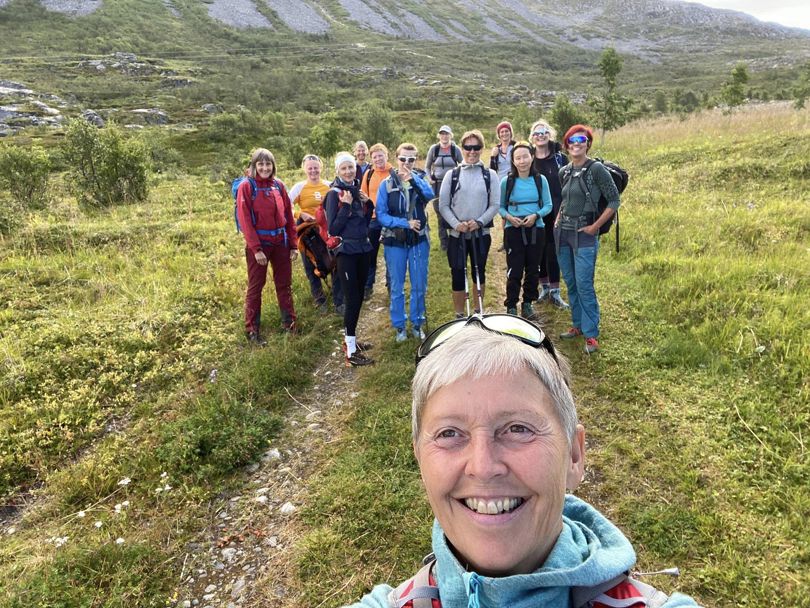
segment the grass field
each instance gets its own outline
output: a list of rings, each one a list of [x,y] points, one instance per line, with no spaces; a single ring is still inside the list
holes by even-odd
[[[810,113],[768,106],[728,115],[713,114],[632,125],[612,134],[597,152],[626,166],[632,175],[622,211],[622,251],[616,255],[609,236],[600,256],[597,286],[603,308],[602,353],[588,359],[577,345],[560,345],[571,361],[589,447],[588,474],[579,494],[607,513],[634,540],[643,570],[680,566],[680,580],[652,580],[659,587],[692,593],[708,606],[810,606],[806,591],[810,583],[810,471],[805,443],[809,431],[810,291]],[[235,483],[233,472],[270,446],[285,423],[283,389],[305,390],[318,359],[330,350],[335,322],[299,305],[307,333],[291,340],[275,330],[280,320],[268,290],[264,322],[270,333],[270,348],[258,351],[243,346],[241,322],[244,263],[224,185],[179,175],[156,181],[149,202],[86,215],[68,199],[32,216],[23,229],[0,246],[0,494],[5,511],[21,506],[25,516],[0,530],[0,606],[164,606],[178,578],[180,548],[202,525],[207,500]],[[359,373],[356,409],[344,422],[340,437],[318,455],[323,468],[309,481],[296,556],[298,605],[336,605],[356,599],[374,583],[405,579],[429,548],[430,515],[409,447],[409,394],[413,343],[383,345],[377,366]],[[436,323],[450,314],[445,263],[434,254],[428,314]],[[546,326],[552,335],[567,325],[565,314],[549,311]],[[307,288],[298,269],[295,301],[307,302]],[[495,288],[489,290],[490,308],[501,308]]]

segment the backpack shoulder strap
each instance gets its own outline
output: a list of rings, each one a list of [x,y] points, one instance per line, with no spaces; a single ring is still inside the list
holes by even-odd
[[[463,158],[460,148],[456,144],[451,142],[451,155],[454,161],[458,163],[462,162]]]
[[[538,206],[542,208],[542,195],[543,191],[542,182],[542,175],[538,173],[534,173],[534,179],[538,195]]]
[[[642,604],[648,608],[659,608],[665,604],[668,599],[667,595],[651,586],[631,578],[626,573],[592,587],[574,587],[571,591],[572,608],[587,608],[595,606],[603,606],[609,608],[630,608],[638,604]]]
[[[482,171],[482,175],[485,183],[487,195],[488,199],[489,198],[491,187],[491,176],[490,169],[483,165],[481,165]]]
[[[516,178],[511,173],[507,177],[505,193],[505,198],[504,202],[507,207],[511,199],[511,195],[513,191],[515,184]]]
[[[389,594],[389,600],[392,606],[396,606],[396,608],[401,608],[411,601],[413,608],[432,608],[432,602],[434,599],[439,600],[440,596],[438,587],[431,585],[430,580],[431,574],[435,561],[430,561],[421,568],[414,577],[407,580],[401,584]]]
[[[461,171],[460,167],[455,167],[451,172],[451,178],[450,201],[452,206],[452,198],[458,190],[459,188],[460,171]]]
[[[373,167],[370,167],[366,169],[366,170],[364,177],[366,184],[366,188],[369,188],[372,175],[374,171]]]

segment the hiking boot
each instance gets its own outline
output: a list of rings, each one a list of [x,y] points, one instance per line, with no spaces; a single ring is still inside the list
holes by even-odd
[[[348,355],[346,358],[346,367],[350,366],[353,367],[371,365],[375,363],[373,359],[364,355],[360,350],[356,350],[350,357]]]
[[[567,332],[561,333],[559,337],[563,339],[572,339],[582,335],[581,330],[575,327],[571,327]]]
[[[523,302],[521,308],[521,316],[528,320],[535,320],[536,316],[532,306],[532,302]]]
[[[548,285],[542,285],[541,287],[541,291],[538,298],[537,297],[537,302],[540,303],[547,299],[548,299],[551,290]]]
[[[508,314],[512,315],[517,316],[517,308],[513,306],[511,307],[507,307],[506,312]]]
[[[599,346],[598,342],[596,338],[585,338],[585,344],[584,349],[587,354],[591,354],[599,350]]]
[[[413,327],[412,328],[412,333],[413,337],[420,341],[425,339],[426,335],[424,331],[421,326],[415,326]]]
[[[284,323],[282,327],[283,331],[291,335],[296,335],[298,332],[297,326],[295,321],[293,321],[285,324]]]
[[[366,287],[364,293],[363,301],[368,301],[373,295],[373,287]]]
[[[263,347],[267,345],[267,341],[260,336],[258,332],[249,332],[247,335],[247,339],[250,344],[254,346]]]
[[[373,348],[373,344],[368,342],[363,342],[357,341],[356,344],[357,351],[366,352]]]
[[[405,329],[403,327],[402,329],[398,328],[397,327],[396,332],[395,341],[399,343],[405,341],[407,338],[407,334]]]
[[[569,304],[564,301],[561,296],[559,288],[549,290],[548,300],[552,305],[561,309],[569,309]]]

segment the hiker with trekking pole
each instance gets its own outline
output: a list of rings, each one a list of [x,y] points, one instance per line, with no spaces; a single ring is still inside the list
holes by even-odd
[[[465,132],[460,141],[464,161],[443,178],[439,196],[439,212],[451,228],[448,240],[447,254],[451,275],[452,302],[456,317],[469,316],[469,283],[466,269],[468,258],[472,264],[474,313],[482,314],[486,275],[486,263],[491,244],[490,229],[494,217],[498,212],[500,201],[500,190],[495,171],[484,166],[480,158],[485,139],[479,130]]]
[[[573,327],[559,336],[564,339],[585,338],[584,351],[589,355],[599,350],[598,342],[600,318],[600,309],[594,286],[595,267],[599,248],[600,229],[611,221],[620,206],[620,195],[614,180],[603,164],[587,157],[593,141],[593,132],[589,127],[577,124],[571,127],[564,136],[563,143],[571,162],[558,171],[562,185],[562,205],[555,224],[555,237],[559,265],[568,290]],[[607,202],[607,207],[599,214],[597,203],[603,195]]]
[[[417,149],[413,143],[401,143],[396,152],[396,170],[379,186],[376,203],[377,218],[382,227],[382,238],[385,260],[390,282],[390,319],[396,333],[395,340],[401,342],[407,340],[405,305],[405,279],[407,271],[410,283],[410,299],[409,314],[412,335],[419,340],[425,339],[426,311],[425,298],[427,290],[428,264],[430,248],[427,215],[427,205],[434,196],[434,192],[423,176],[415,168]]]

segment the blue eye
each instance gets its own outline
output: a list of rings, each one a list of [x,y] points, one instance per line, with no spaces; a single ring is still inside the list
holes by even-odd
[[[509,432],[516,433],[531,433],[532,431],[527,426],[520,424],[513,424],[508,427]]]
[[[454,438],[458,436],[458,432],[453,429],[445,429],[438,434],[436,438],[443,439]]]

